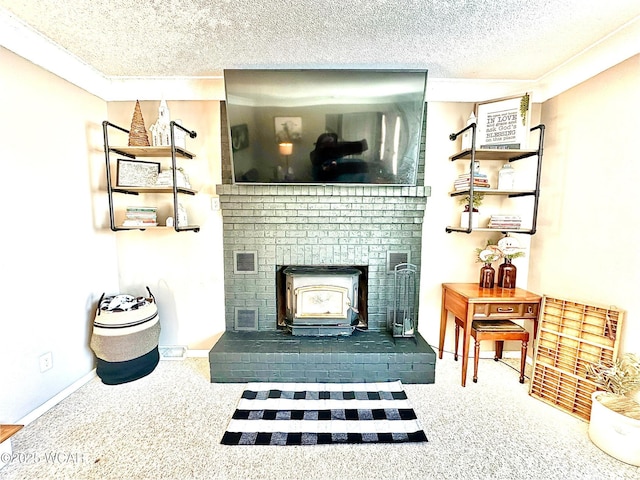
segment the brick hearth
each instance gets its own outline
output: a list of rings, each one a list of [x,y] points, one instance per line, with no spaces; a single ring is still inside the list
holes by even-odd
[[[292,382],[368,382],[400,380],[404,383],[434,383],[436,354],[419,334],[415,340],[402,337],[394,340],[387,332],[357,331],[350,337],[294,337],[284,332],[225,332],[209,355],[212,382],[227,383],[259,381]]]

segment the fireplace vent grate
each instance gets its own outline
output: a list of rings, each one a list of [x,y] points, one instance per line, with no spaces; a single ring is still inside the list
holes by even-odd
[[[235,331],[258,331],[258,325],[257,318],[258,320],[257,310],[253,309],[240,308],[236,308],[235,313]]]
[[[408,263],[410,262],[410,251],[387,251],[387,272],[391,273],[395,273],[397,265]]]
[[[257,252],[253,251],[235,251],[234,254],[234,274],[257,274]]]

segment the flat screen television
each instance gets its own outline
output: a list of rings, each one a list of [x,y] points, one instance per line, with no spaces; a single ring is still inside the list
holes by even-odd
[[[414,185],[416,181],[425,107],[427,70],[369,70],[365,69],[301,70],[229,69],[224,71],[227,116],[231,146],[233,178],[236,183],[351,184]]]

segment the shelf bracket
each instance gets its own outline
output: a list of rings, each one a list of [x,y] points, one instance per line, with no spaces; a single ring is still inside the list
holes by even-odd
[[[115,223],[113,199],[113,191],[111,175],[110,160],[110,155],[111,149],[109,145],[108,134],[108,126],[128,134],[129,134],[129,131],[119,126],[105,120],[102,122],[103,128],[104,149],[106,166],[106,179],[108,195],[109,208],[110,228],[113,231],[121,230],[116,227]]]

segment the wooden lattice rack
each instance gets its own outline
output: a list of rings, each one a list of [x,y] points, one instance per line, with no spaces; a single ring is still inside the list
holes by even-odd
[[[597,388],[596,384],[587,377],[587,365],[591,363],[613,363],[617,355],[620,331],[624,312],[614,307],[596,306],[544,296],[540,318],[534,362],[529,394],[583,420],[589,420],[591,409],[591,395]]]

